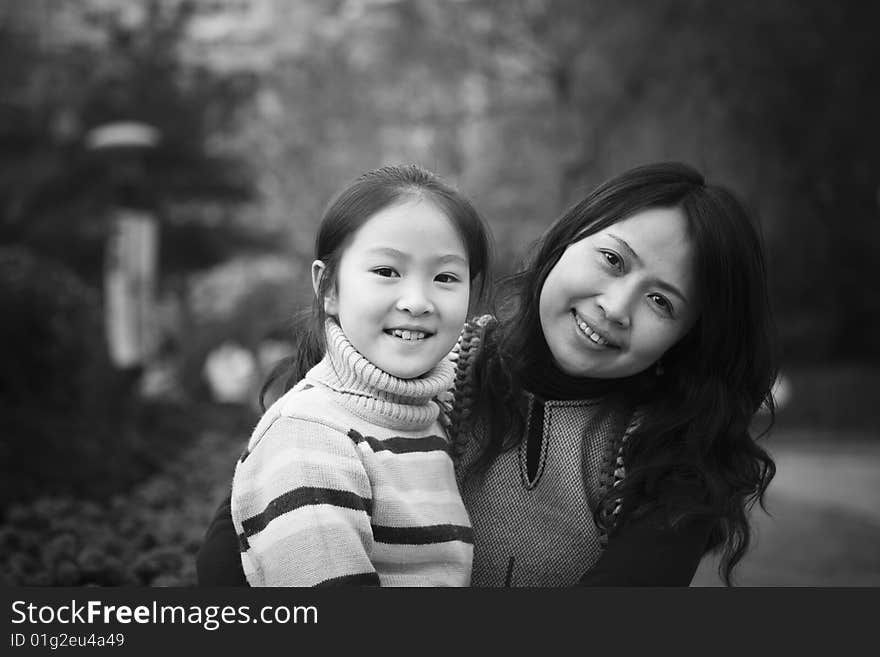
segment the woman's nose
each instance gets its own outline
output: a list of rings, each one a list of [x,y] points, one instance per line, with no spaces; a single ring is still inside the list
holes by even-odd
[[[621,283],[609,287],[599,296],[598,303],[608,321],[624,328],[630,327],[630,317],[634,293],[626,284]]]

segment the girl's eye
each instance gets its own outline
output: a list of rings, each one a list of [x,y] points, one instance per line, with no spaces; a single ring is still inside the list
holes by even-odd
[[[651,300],[661,311],[670,316],[674,315],[674,309],[672,305],[667,298],[661,295],[655,293],[648,296]]]
[[[607,264],[612,268],[618,271],[621,271],[623,267],[623,259],[616,253],[614,251],[602,250],[601,252],[602,256]]]
[[[459,277],[453,274],[446,273],[436,275],[434,280],[441,283],[454,283],[460,281]]]
[[[378,267],[371,270],[375,274],[382,277],[395,277],[400,275],[391,267]]]

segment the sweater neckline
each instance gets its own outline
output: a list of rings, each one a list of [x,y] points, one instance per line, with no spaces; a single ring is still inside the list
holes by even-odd
[[[622,391],[632,387],[636,377],[612,378],[577,377],[565,373],[556,363],[545,340],[541,338],[530,350],[533,355],[522,372],[524,389],[542,401],[588,401],[595,400],[615,392]]]
[[[452,387],[454,375],[454,364],[446,357],[432,369],[421,377],[410,379],[398,378],[377,367],[355,349],[335,320],[328,318],[325,324],[326,352],[324,358],[307,373],[306,379],[326,387],[338,393],[338,402],[359,417],[374,424],[394,430],[425,430],[439,417],[439,407],[434,398]]]

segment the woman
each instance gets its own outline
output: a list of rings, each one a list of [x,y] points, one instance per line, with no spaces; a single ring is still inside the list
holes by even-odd
[[[723,188],[706,185],[699,173],[683,164],[665,163],[633,169],[603,184],[555,222],[539,241],[529,265],[502,288],[500,320],[463,333],[453,423],[465,448],[459,469],[463,495],[475,529],[474,585],[537,585],[604,584],[687,585],[706,551],[720,547],[725,582],[749,544],[748,506],[762,496],[774,473],[773,462],[749,435],[749,422],[763,402],[773,407],[769,393],[776,371],[770,340],[770,317],[760,240],[741,205]]]

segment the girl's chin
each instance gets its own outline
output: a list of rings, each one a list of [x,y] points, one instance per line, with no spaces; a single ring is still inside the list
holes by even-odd
[[[411,367],[401,367],[399,362],[394,363],[387,363],[385,367],[376,365],[381,369],[395,378],[404,379],[414,379],[419,378],[430,372],[433,366],[427,366],[423,364],[415,364]]]

